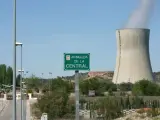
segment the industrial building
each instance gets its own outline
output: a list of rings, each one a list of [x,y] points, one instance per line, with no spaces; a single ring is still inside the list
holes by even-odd
[[[149,42],[150,30],[148,29],[132,28],[134,29],[120,29],[116,31],[117,47],[117,51],[116,64],[113,78],[113,82],[116,83],[129,82],[134,83],[140,80],[145,79],[149,80],[153,80],[152,68],[151,66],[149,50]]]
[[[107,79],[111,79],[112,80],[113,79],[114,71],[90,71],[88,74],[89,79],[90,78],[95,77],[101,77]]]

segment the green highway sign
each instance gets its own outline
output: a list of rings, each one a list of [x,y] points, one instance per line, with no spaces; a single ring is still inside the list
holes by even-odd
[[[90,53],[64,53],[64,70],[85,70],[89,71],[90,69]]]

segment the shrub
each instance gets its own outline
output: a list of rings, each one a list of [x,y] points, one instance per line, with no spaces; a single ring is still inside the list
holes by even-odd
[[[35,88],[35,92],[39,93],[39,89],[37,88]]]
[[[140,114],[142,114],[146,111],[143,109],[138,109],[136,112]]]
[[[157,84],[147,80],[142,80],[137,82],[133,85],[132,92],[134,95],[137,95],[152,96],[159,96],[160,94],[160,88]]]

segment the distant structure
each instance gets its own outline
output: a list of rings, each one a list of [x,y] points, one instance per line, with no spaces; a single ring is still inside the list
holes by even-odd
[[[154,72],[153,75],[154,75],[154,79],[156,82],[160,82],[160,72]]]
[[[113,79],[114,71],[92,71],[88,73],[88,77],[90,78],[95,77],[102,77],[106,79]]]
[[[145,79],[149,80],[153,80],[153,77],[151,65],[149,51],[149,38],[150,30],[148,29],[132,28],[134,29],[120,29],[116,31],[117,45],[117,52],[116,65],[113,78],[113,82],[116,83],[129,82],[134,83],[140,80]]]

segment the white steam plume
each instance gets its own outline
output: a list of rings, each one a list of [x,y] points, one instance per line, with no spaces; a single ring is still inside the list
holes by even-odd
[[[147,28],[149,24],[150,19],[153,11],[155,0],[140,0],[141,3],[138,7],[131,15],[128,22],[125,27],[128,28]]]

